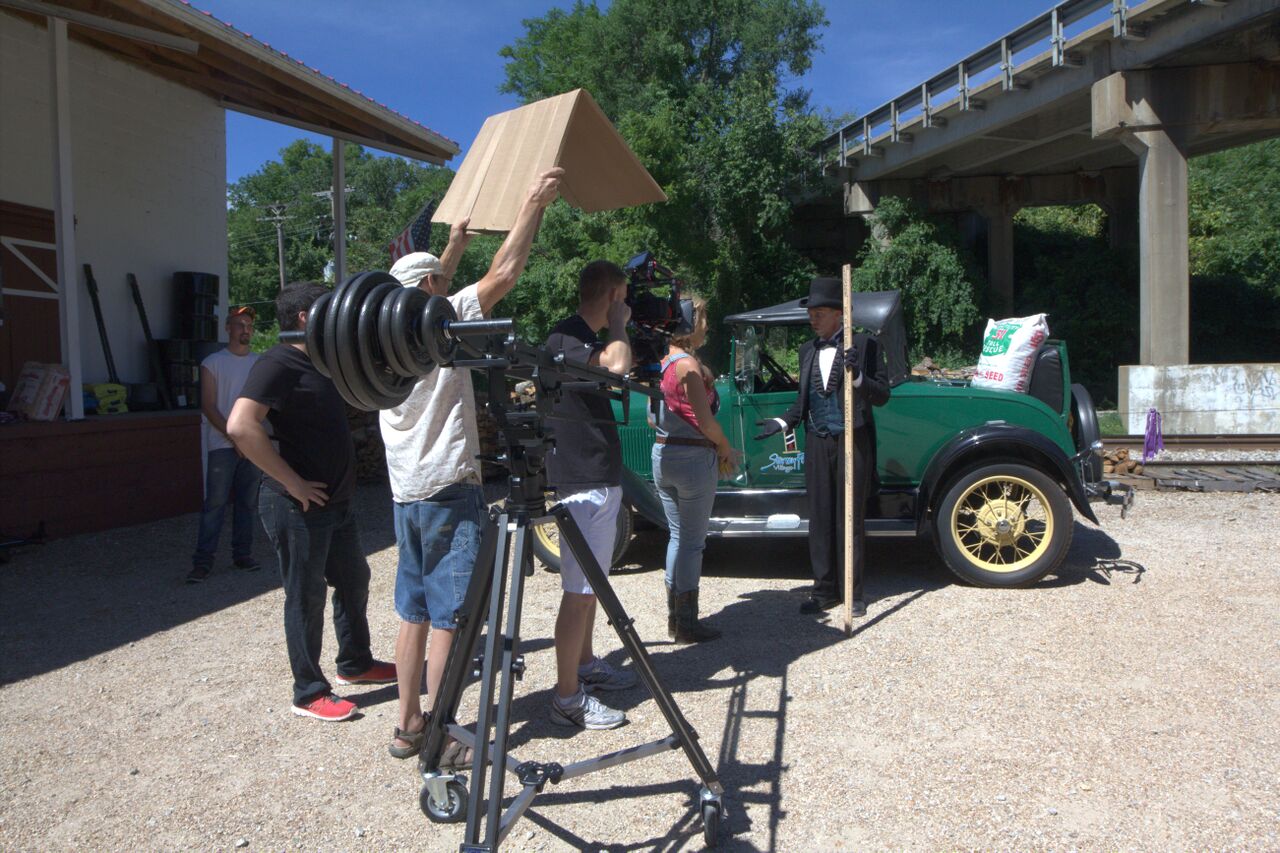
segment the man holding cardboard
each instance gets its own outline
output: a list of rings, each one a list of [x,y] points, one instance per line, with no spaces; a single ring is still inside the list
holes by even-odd
[[[841,280],[833,278],[815,278],[800,305],[807,308],[815,339],[804,344],[799,351],[800,387],[795,403],[782,417],[756,423],[763,428],[754,438],[760,440],[803,423],[806,431],[805,468],[809,515],[809,548],[815,583],[809,598],[801,605],[801,613],[816,614],[834,608],[842,602],[845,509],[844,398],[843,372],[849,372],[855,395],[853,410],[854,444],[854,505],[852,509],[854,532],[853,616],[866,616],[863,582],[865,507],[874,464],[874,424],[872,408],[888,402],[890,391],[880,347],[874,337],[857,333],[847,348],[842,339],[843,302]]]
[[[427,672],[427,694],[436,696],[455,631],[454,611],[461,609],[478,550],[485,513],[478,458],[479,450],[474,400],[469,370],[441,367],[420,378],[404,402],[380,413],[380,428],[386,450],[399,558],[393,601],[401,622],[396,648],[400,718],[388,750],[394,758],[408,758],[420,752],[426,729],[419,696],[424,652],[431,632]],[[564,169],[554,168],[540,174],[530,186],[511,229],[483,279],[449,296],[449,283],[469,240],[467,216],[452,224],[447,248],[439,259],[424,251],[400,257],[390,271],[403,285],[448,298],[461,320],[483,319],[514,286],[523,271],[544,210],[557,196]],[[443,759],[447,765],[460,770],[468,765],[467,752],[459,742],[450,740]]]

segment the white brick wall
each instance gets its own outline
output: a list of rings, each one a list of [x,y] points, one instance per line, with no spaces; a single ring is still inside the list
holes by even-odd
[[[225,113],[211,98],[163,79],[73,40],[70,45],[71,128],[78,264],[91,263],[102,296],[104,316],[118,373],[123,382],[147,381],[149,374],[142,331],[124,275],[131,271],[138,277],[153,334],[159,338],[174,336],[171,274],[178,269],[216,273],[222,280],[221,311],[226,309],[227,258],[225,182]],[[0,11],[0,200],[53,209],[49,46],[45,29]],[[82,289],[80,332],[85,382],[106,381],[107,373],[88,296]],[[77,270],[77,286],[84,288],[83,275]]]

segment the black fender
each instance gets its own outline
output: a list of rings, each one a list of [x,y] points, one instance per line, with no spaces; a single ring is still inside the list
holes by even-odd
[[[663,530],[668,530],[666,517],[655,486],[624,466],[622,472],[622,484],[624,502],[643,517]]]
[[[1089,504],[1077,470],[1063,450],[1042,434],[1032,430],[1000,423],[991,423],[962,431],[936,453],[927,467],[921,482],[919,499],[917,503],[917,520],[921,521],[952,474],[974,463],[995,458],[1010,458],[1025,462],[1044,471],[1066,485],[1067,494],[1080,514],[1095,524],[1100,524]]]

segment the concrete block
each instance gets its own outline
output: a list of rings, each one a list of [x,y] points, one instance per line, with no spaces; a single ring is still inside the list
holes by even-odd
[[[1144,433],[1148,409],[1153,407],[1162,414],[1163,433],[1168,434],[1223,434],[1280,433],[1280,364],[1216,364],[1161,366],[1140,365],[1119,367],[1120,415],[1129,434]]]

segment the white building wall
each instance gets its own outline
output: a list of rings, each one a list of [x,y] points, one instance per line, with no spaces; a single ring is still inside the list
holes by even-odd
[[[224,110],[207,96],[165,80],[73,40],[70,44],[71,128],[78,264],[90,263],[98,283],[115,364],[122,382],[147,381],[150,377],[144,338],[125,275],[132,271],[138,278],[154,337],[175,337],[172,273],[181,269],[215,273],[221,280],[220,312],[227,310],[227,265]],[[48,34],[45,29],[0,11],[0,200],[53,209],[53,149],[50,110],[51,81]],[[85,382],[106,382],[107,369],[80,267],[74,276],[81,293],[80,333]]]

